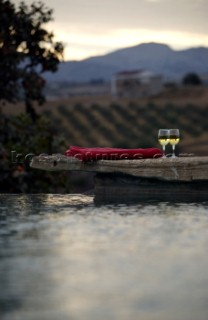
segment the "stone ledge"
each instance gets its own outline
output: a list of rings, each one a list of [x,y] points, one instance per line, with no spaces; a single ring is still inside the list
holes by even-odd
[[[33,157],[30,165],[32,168],[51,171],[58,171],[62,170],[67,171],[81,171],[99,173],[121,173],[136,177],[149,178],[154,178],[165,181],[200,181],[208,180],[208,156],[202,157],[189,157],[167,158],[150,159],[128,160],[101,160],[94,162],[87,162],[85,163],[75,158],[63,156],[65,155],[56,154],[51,156],[43,155]]]

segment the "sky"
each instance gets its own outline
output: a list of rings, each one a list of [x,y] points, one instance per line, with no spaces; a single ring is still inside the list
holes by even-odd
[[[140,44],[140,43],[155,42],[167,44],[173,49],[177,50],[186,49],[191,47],[204,46],[208,47],[208,21],[207,17],[208,7],[208,0],[42,0],[45,5],[54,10],[53,16],[54,21],[47,25],[47,29],[54,32],[55,36],[55,40],[64,42],[65,48],[64,60],[81,60],[93,56],[106,54],[115,50]],[[11,0],[13,3],[18,4],[21,0]],[[28,4],[35,2],[31,0],[24,0]]]

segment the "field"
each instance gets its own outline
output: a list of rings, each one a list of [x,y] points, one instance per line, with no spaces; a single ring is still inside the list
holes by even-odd
[[[85,97],[65,99],[61,99],[47,102],[43,107],[36,107],[37,111],[45,115],[67,139],[69,145],[92,146],[107,146],[128,148],[147,147],[158,146],[157,137],[158,128],[179,128],[181,133],[181,141],[177,148],[178,152],[187,154],[192,153],[196,155],[208,155],[208,128],[207,124],[208,114],[208,87],[203,87],[178,89],[173,87],[168,89],[160,95],[154,98],[134,100],[114,100],[110,97]],[[23,103],[15,105],[7,105],[0,107],[4,113],[17,114],[24,111]]]

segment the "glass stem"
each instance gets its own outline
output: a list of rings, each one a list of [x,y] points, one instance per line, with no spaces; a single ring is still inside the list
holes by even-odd
[[[164,155],[162,156],[165,156],[165,145],[162,146]]]
[[[175,157],[175,145],[172,145],[172,149],[173,151],[172,156]]]

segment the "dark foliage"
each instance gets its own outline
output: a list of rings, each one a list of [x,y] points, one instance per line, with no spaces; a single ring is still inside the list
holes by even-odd
[[[189,73],[185,75],[182,81],[184,85],[201,85],[202,83],[202,82],[199,76],[195,73]]]
[[[36,170],[30,168],[29,163],[33,155],[38,155],[42,153],[62,153],[66,150],[67,144],[63,136],[59,134],[44,117],[39,117],[35,123],[31,119],[28,115],[11,116],[7,116],[0,113],[0,193],[20,193],[24,192],[31,193],[52,192],[52,193],[69,191],[67,184],[66,174],[61,172],[59,173],[53,173]]]

